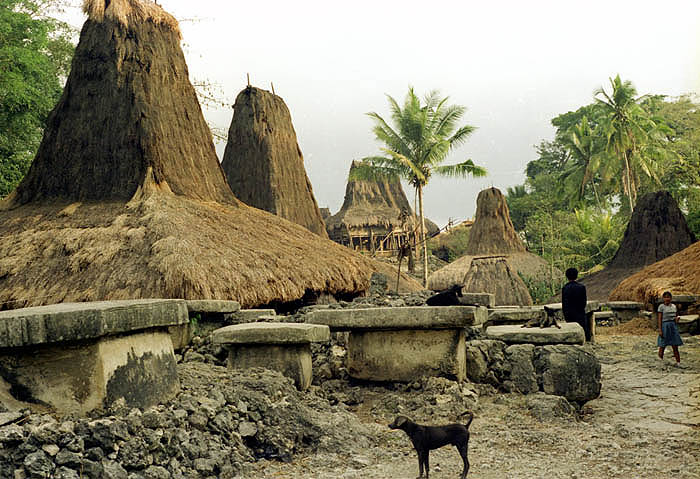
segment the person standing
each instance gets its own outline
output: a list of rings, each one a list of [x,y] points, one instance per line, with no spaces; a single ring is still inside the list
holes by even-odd
[[[668,290],[662,294],[663,303],[658,306],[657,311],[657,315],[659,334],[657,340],[657,344],[659,348],[658,353],[659,358],[663,359],[666,345],[672,347],[674,357],[676,361],[676,366],[680,366],[680,354],[677,346],[683,345],[677,326],[679,318],[676,305],[672,303],[672,295]]]
[[[566,322],[575,322],[581,325],[585,334],[585,339],[588,343],[591,339],[591,328],[586,316],[586,309],[587,298],[586,289],[584,285],[576,281],[578,276],[578,272],[576,268],[568,268],[565,273],[568,283],[562,287],[562,310],[564,318]]]

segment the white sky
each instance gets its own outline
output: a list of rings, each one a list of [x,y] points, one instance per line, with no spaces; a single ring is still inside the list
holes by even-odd
[[[366,112],[375,111],[388,118],[387,93],[402,102],[410,84],[421,96],[433,88],[450,97],[450,102],[468,107],[464,122],[479,128],[445,163],[454,163],[470,158],[490,171],[485,179],[432,179],[425,191],[425,215],[442,226],[451,218],[461,219],[474,215],[476,194],[482,189],[493,185],[505,192],[506,188],[523,182],[525,164],[536,157],[534,145],[553,136],[550,118],[592,102],[592,91],[599,86],[609,87],[608,78],[619,73],[624,80],[631,80],[640,94],[651,93],[674,95],[700,91],[700,0],[635,1],[631,0],[530,0],[526,1],[358,0],[350,2],[299,0],[292,1],[162,0],[158,2],[181,21],[184,49],[192,79],[206,79],[220,85],[230,103],[246,85],[246,73],[250,73],[252,85],[270,90],[270,81],[289,108],[318,205],[336,212],[342,204],[350,161],[379,153]],[[209,123],[227,131],[233,114],[230,108],[204,111]],[[70,22],[79,27],[83,17],[68,11]],[[216,145],[220,160],[225,145]],[[414,194],[405,187],[410,202]]]

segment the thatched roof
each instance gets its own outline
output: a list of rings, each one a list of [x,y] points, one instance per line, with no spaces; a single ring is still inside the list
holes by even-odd
[[[495,305],[518,305],[525,306],[534,304],[526,285],[510,265],[505,256],[477,256],[472,259],[470,267],[463,281],[463,292],[484,293],[491,293],[495,295]]]
[[[466,251],[468,255],[504,254],[526,251],[525,247],[517,234],[511,221],[505,197],[497,188],[491,187],[480,192],[477,198],[477,208]]]
[[[228,140],[221,165],[235,196],[247,204],[267,211],[301,225],[324,238],[328,237],[325,226],[304,167],[303,157],[298,144],[290,113],[282,98],[270,92],[249,86],[238,94],[235,102],[234,112],[228,135]]]
[[[672,196],[666,190],[647,194],[640,197],[628,224],[621,244],[610,264],[602,271],[586,276],[581,282],[587,286],[588,296],[592,299],[607,300],[611,292],[622,281],[645,267],[686,248],[695,241],[695,235],[690,231],[684,216]],[[629,289],[625,294],[634,295]]]
[[[404,192],[400,180],[371,181],[365,180],[348,180],[343,205],[337,213],[326,220],[327,231],[334,237],[333,230],[344,230],[348,228],[362,228],[376,226],[380,226],[384,228],[398,227],[401,223],[399,219],[403,211],[408,213],[407,228],[414,228],[413,211]],[[438,226],[425,217],[426,230],[429,235],[436,234],[439,230]],[[356,167],[357,162],[353,161],[349,171]]]
[[[40,148],[25,179],[0,206],[0,309],[73,301],[139,298],[234,299],[245,307],[299,299],[308,291],[355,295],[368,287],[371,273],[379,268],[372,262],[289,221],[245,205],[232,196],[216,157],[213,142],[189,80],[177,33],[169,24],[127,14],[128,26],[109,12],[121,3],[113,0],[101,19],[88,18],[83,28],[63,95],[49,117]]]
[[[527,251],[517,235],[511,220],[505,198],[499,190],[492,187],[480,192],[477,198],[477,208],[474,223],[470,230],[467,248],[467,254],[431,274],[428,283],[429,288],[433,290],[442,290],[450,288],[453,284],[462,284],[475,256],[492,255],[504,256],[512,270],[534,281],[560,282],[564,277],[561,271],[549,264],[542,258]]]

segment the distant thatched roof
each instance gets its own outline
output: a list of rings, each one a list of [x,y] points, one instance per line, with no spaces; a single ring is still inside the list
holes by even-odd
[[[672,196],[666,191],[644,194],[638,201],[619,248],[611,262],[604,270],[594,273],[583,278],[582,283],[586,285],[589,298],[594,299],[607,300],[611,292],[622,281],[645,267],[686,248],[696,240],[689,228],[684,216]],[[631,289],[621,290],[617,288],[618,295],[637,296]]]
[[[304,167],[303,157],[298,144],[290,113],[282,98],[267,91],[249,86],[238,94],[234,107],[234,112],[228,135],[228,140],[221,165],[235,196],[247,204],[267,211],[301,225],[326,239],[328,235]]]
[[[380,226],[386,228],[397,227],[401,224],[399,218],[404,211],[409,215],[406,224],[406,228],[414,228],[413,211],[409,203],[399,180],[392,181],[388,180],[379,181],[353,180],[348,181],[343,205],[337,213],[326,220],[327,229],[330,235],[335,230],[343,230],[347,228],[363,228],[373,226]],[[437,225],[426,218],[425,223],[428,235],[436,234],[439,230]],[[349,171],[356,167],[357,163],[354,160]]]
[[[462,284],[466,275],[469,271],[475,256],[492,255],[499,255],[504,257],[512,270],[534,281],[560,282],[563,278],[561,271],[547,263],[543,258],[526,251],[513,226],[505,199],[501,192],[495,188],[489,188],[480,192],[477,198],[477,209],[474,222],[470,230],[467,248],[467,254],[431,274],[428,283],[429,288],[435,290],[447,289],[455,284]]]
[[[137,298],[235,299],[247,307],[277,301],[294,301],[310,291],[355,294],[368,288],[370,274],[379,268],[372,262],[287,220],[242,204],[232,195],[216,157],[213,143],[189,79],[177,34],[168,23],[150,21],[152,17],[128,16],[128,27],[109,11],[124,3],[113,0],[103,17],[86,20],[63,95],[49,117],[40,148],[25,179],[0,206],[0,309],[73,301]],[[140,3],[132,0],[126,3],[134,7]]]
[[[534,304],[526,285],[510,265],[505,256],[477,256],[472,259],[470,267],[463,279],[463,292],[490,293],[495,295],[495,305],[519,305],[524,306]]]

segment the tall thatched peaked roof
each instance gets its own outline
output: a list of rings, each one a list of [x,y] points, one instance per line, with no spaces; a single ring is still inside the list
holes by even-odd
[[[499,255],[504,256],[511,270],[535,281],[560,281],[564,275],[556,268],[550,265],[542,258],[526,251],[513,226],[505,198],[499,190],[492,187],[480,192],[477,198],[477,208],[474,223],[470,231],[469,241],[467,247],[467,254],[431,274],[428,283],[429,288],[435,290],[447,289],[455,284],[462,284],[472,265],[472,260],[475,256],[488,255]]]
[[[222,164],[230,186],[237,198],[251,206],[268,211],[298,224],[323,237],[328,238],[323,220],[313,193],[311,184],[305,172],[302,154],[298,144],[290,113],[282,98],[270,92],[249,86],[237,95]]]
[[[495,295],[495,305],[533,305],[532,299],[526,285],[510,265],[505,256],[477,256],[472,259],[470,267],[463,279],[463,292],[480,293],[490,293]]]
[[[86,1],[89,17],[84,26],[63,95],[50,116],[39,151],[25,180],[0,206],[0,309],[73,301],[157,297],[234,299],[247,306],[300,299],[306,292],[355,293],[367,289],[373,263],[286,220],[245,205],[233,196],[217,160],[211,135],[203,119],[179,44],[177,24],[157,6],[135,0]]]
[[[598,296],[606,300],[612,291],[614,298],[634,299],[639,297],[638,291],[641,280],[648,280],[654,276],[641,277],[635,273],[642,269],[689,247],[696,239],[688,226],[684,216],[673,197],[666,190],[646,194],[640,197],[627,227],[622,241],[612,261],[605,270],[586,277],[583,281],[594,296]],[[636,279],[636,283],[625,280],[631,276]],[[652,272],[644,269],[648,275]],[[689,266],[691,271],[695,266]]]
[[[393,181],[387,180],[378,181],[356,180],[349,180],[346,186],[344,202],[340,210],[334,215],[326,219],[326,226],[329,232],[349,228],[362,228],[372,226],[380,226],[386,228],[400,225],[399,218],[403,211],[408,213],[408,226],[413,228],[412,209],[398,179]],[[426,218],[425,223],[428,234],[435,234],[440,230],[435,223]],[[350,172],[357,166],[357,162],[353,161],[350,168]]]

